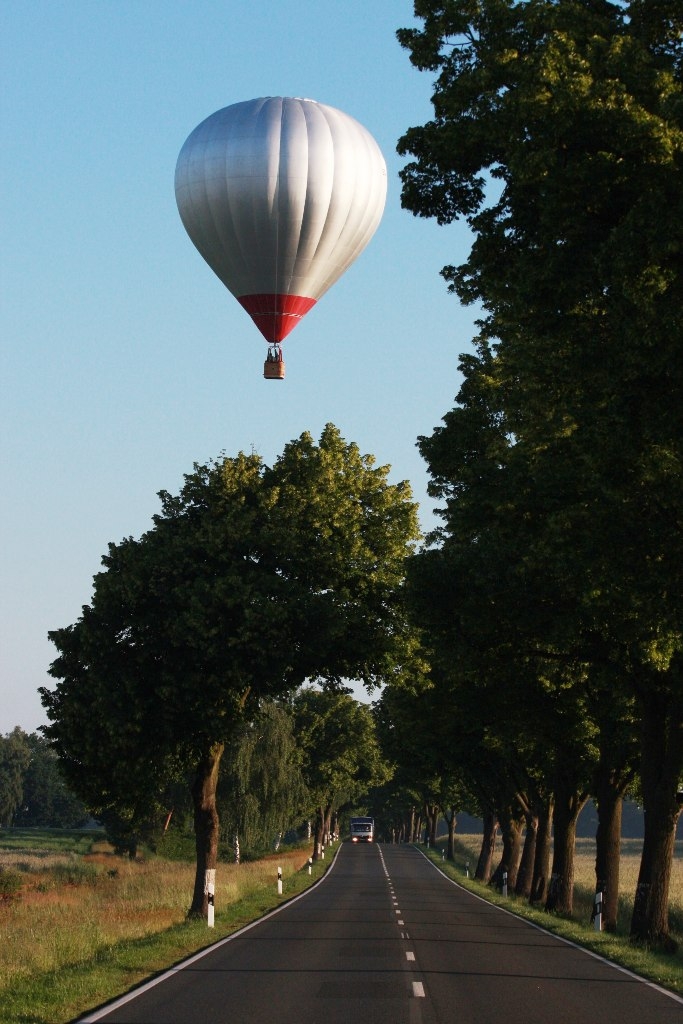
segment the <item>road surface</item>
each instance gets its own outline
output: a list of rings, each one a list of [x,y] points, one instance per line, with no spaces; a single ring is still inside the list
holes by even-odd
[[[133,1024],[375,1024],[671,1024],[683,1024],[683,1002],[481,900],[449,881],[413,846],[344,844],[326,877],[312,889],[273,914],[104,1009],[89,1013],[80,1023]]]

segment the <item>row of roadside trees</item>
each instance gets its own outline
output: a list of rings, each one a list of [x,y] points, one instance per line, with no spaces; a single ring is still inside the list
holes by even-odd
[[[444,782],[468,788],[489,823],[497,816],[506,842],[507,870],[517,872],[520,826],[527,827],[521,886],[561,910],[571,910],[573,837],[577,815],[590,792],[599,805],[598,882],[608,893],[607,920],[614,924],[618,891],[618,845],[621,798],[637,776],[645,812],[644,848],[632,922],[633,938],[667,944],[669,882],[683,765],[683,253],[683,19],[679,3],[533,0],[486,0],[482,3],[419,1],[414,8],[424,27],[398,32],[415,66],[434,75],[433,120],[404,134],[398,149],[412,158],[402,173],[404,206],[444,224],[462,216],[473,230],[473,246],[465,263],[442,270],[451,290],[482,309],[474,353],[461,358],[462,383],[456,406],[418,446],[430,469],[432,494],[441,499],[443,524],[411,567],[413,609],[430,649],[434,688],[427,698]],[[547,850],[551,817],[554,822],[554,861],[549,871]],[[407,714],[403,696],[391,713]]]

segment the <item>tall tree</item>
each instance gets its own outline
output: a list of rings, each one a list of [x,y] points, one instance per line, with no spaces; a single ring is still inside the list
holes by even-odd
[[[431,842],[435,841],[439,814],[443,816],[448,826],[447,858],[451,861],[455,859],[454,845],[457,811],[468,810],[474,801],[467,784],[472,777],[470,761],[477,758],[475,733],[477,728],[461,714],[461,707],[444,695],[444,689],[425,679],[422,683],[409,685],[394,683],[385,687],[375,709],[379,737],[386,757],[395,764],[394,781],[396,788],[400,787],[424,808],[435,808],[436,814],[428,824],[428,836]]]
[[[316,814],[314,859],[321,855],[324,836],[330,832],[332,814],[360,802],[371,789],[387,781],[390,769],[381,752],[371,709],[344,690],[304,687],[293,697],[292,704],[296,738],[301,750],[303,776],[308,790],[311,810]]]
[[[389,484],[387,467],[378,467],[328,424],[316,446],[309,433],[288,444],[274,465],[268,468],[257,455],[242,454],[193,469],[177,497],[161,492],[162,510],[146,535],[111,545],[94,584],[93,598],[76,624],[49,634],[59,653],[50,671],[59,681],[54,691],[40,691],[51,723],[45,731],[62,758],[71,785],[86,797],[114,807],[137,801],[144,810],[176,773],[191,766],[198,868],[190,913],[206,913],[216,864],[218,833],[216,789],[221,757],[243,719],[253,714],[262,700],[290,692],[307,679],[358,678],[372,686],[413,655],[414,642],[403,615],[401,590],[405,558],[419,534],[416,511],[407,483]]]
[[[84,803],[68,789],[60,772],[58,758],[44,737],[36,733],[26,735],[26,742],[29,749],[29,759],[22,778],[23,792],[21,806],[15,815],[15,824],[19,826],[69,828],[82,827],[88,816]]]
[[[12,732],[0,737],[0,823],[8,826],[12,825],[15,813],[19,810],[22,804],[24,792],[24,774],[30,761],[30,747],[27,735],[18,725]]]
[[[218,790],[218,801],[221,818],[221,830],[224,837],[233,840],[236,849],[253,852],[271,848],[285,832],[300,823],[308,809],[308,796],[301,770],[302,752],[295,735],[293,718],[284,702],[265,701],[254,718],[245,722],[236,739],[226,750]]]
[[[683,550],[680,511],[683,495],[683,339],[681,233],[683,222],[683,14],[675,1],[621,3],[590,0],[490,0],[474,5],[464,0],[418,0],[414,7],[425,27],[398,33],[415,66],[436,73],[433,121],[405,133],[398,147],[415,158],[403,171],[403,203],[414,212],[446,223],[462,215],[475,231],[471,254],[461,266],[444,268],[444,276],[463,300],[482,304],[480,356],[495,351],[495,403],[509,437],[521,448],[529,487],[548,511],[545,546],[572,625],[606,649],[638,704],[646,833],[632,928],[633,938],[668,944],[667,894],[677,813],[676,782],[683,769]]]

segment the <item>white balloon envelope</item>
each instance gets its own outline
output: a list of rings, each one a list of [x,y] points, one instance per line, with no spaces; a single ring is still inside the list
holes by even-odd
[[[233,104],[212,114],[191,133],[180,151],[175,174],[175,193],[180,216],[192,242],[217,276],[248,312],[271,347],[269,362],[282,363],[279,344],[364,249],[381,220],[386,198],[387,179],[386,164],[376,141],[358,121],[341,111],[309,99],[268,97]],[[274,377],[284,377],[284,363],[280,372],[265,373]]]

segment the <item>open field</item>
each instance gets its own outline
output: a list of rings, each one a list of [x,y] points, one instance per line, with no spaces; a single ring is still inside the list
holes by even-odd
[[[311,851],[307,848],[288,849],[258,862],[219,865],[216,882],[216,927],[210,931],[204,922],[186,921],[194,879],[194,865],[150,858],[133,861],[114,855],[109,846],[94,834],[17,831],[0,833],[0,871],[20,872],[22,885],[15,898],[0,900],[0,1024],[63,1024],[88,1009],[133,986],[146,977],[218,939],[265,912],[319,876],[324,866],[316,867],[310,880],[304,867]],[[282,866],[284,896],[277,897],[277,867]]]

